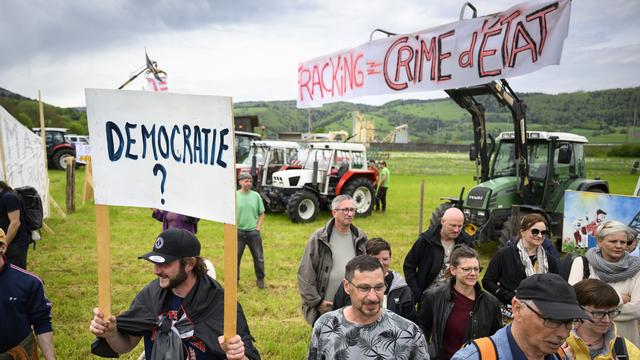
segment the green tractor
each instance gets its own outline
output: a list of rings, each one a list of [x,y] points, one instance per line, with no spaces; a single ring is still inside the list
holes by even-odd
[[[537,212],[546,217],[549,222],[551,232],[558,241],[561,237],[564,206],[564,190],[587,191],[609,193],[608,181],[586,179],[585,169],[584,146],[588,141],[584,136],[567,133],[526,130],[526,104],[515,94],[506,81],[502,80],[474,87],[446,90],[449,96],[459,105],[471,114],[474,131],[474,142],[469,149],[470,159],[476,162],[479,174],[474,178],[479,182],[464,196],[464,187],[458,198],[442,198],[448,201],[438,206],[431,216],[431,225],[438,224],[445,210],[454,206],[461,209],[465,216],[465,231],[479,242],[497,240],[504,246],[516,233],[520,218],[529,213]],[[512,114],[514,131],[502,133],[494,139],[486,133],[484,107],[475,97],[493,95],[502,106],[507,106]]]

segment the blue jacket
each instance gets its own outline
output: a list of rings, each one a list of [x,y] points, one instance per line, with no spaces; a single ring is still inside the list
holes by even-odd
[[[0,271],[0,335],[0,355],[18,344],[31,333],[32,329],[38,335],[52,331],[51,318],[51,304],[45,297],[42,281],[34,275],[6,262],[4,266]]]
[[[497,356],[498,359],[526,360],[526,359],[517,345],[514,340],[512,340],[513,344],[516,348],[512,349],[512,344],[510,344],[509,337],[513,339],[510,335],[511,329],[511,325],[508,325],[497,331],[494,335],[490,336],[496,346]],[[480,360],[480,358],[477,347],[473,344],[469,344],[455,353],[451,360]],[[555,354],[545,356],[545,360],[563,360]]]

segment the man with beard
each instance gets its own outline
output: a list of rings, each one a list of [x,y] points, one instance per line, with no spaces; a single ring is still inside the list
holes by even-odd
[[[224,302],[223,290],[217,282],[206,275],[207,268],[200,254],[200,242],[192,233],[183,229],[170,229],[161,233],[156,240],[152,251],[138,258],[153,262],[156,279],[139,292],[128,310],[117,317],[110,316],[107,320],[98,308],[94,308],[94,316],[90,326],[90,331],[99,338],[92,344],[92,353],[105,357],[113,357],[131,351],[144,338],[146,360],[167,358],[192,360],[213,359],[260,359],[260,355],[254,347],[246,320],[238,303],[238,334],[226,341],[223,336]]]
[[[36,276],[12,264],[8,263],[5,254],[7,247],[5,232],[0,228],[0,294],[2,294],[2,301],[0,301],[0,359],[22,359],[21,354],[24,354],[25,358],[37,358],[36,341],[39,345],[45,360],[55,360],[55,356],[51,318],[51,303],[46,299],[42,281]]]
[[[394,313],[381,307],[386,287],[383,268],[379,260],[366,254],[356,257],[347,263],[343,285],[351,300],[351,305],[324,314],[315,323],[312,335],[308,359],[364,359],[368,358],[385,359],[429,359],[425,339],[417,325]]]

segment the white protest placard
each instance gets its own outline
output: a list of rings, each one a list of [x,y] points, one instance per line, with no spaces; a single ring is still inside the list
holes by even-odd
[[[457,88],[482,84],[535,71],[547,65],[559,64],[564,41],[568,33],[571,0],[524,2],[503,12],[489,16],[467,19],[409,34],[398,35],[369,42],[352,49],[347,49],[300,63],[298,69],[297,107],[304,108],[370,95],[378,95]]]
[[[76,152],[76,157],[75,159],[77,163],[82,164],[86,164],[91,158],[91,146],[87,144],[85,144],[78,142],[76,142],[72,144],[74,144]]]
[[[1,155],[0,160],[4,163],[0,164],[0,180],[4,180],[13,188],[28,186],[34,187],[38,192],[42,200],[44,218],[49,217],[49,202],[47,188],[47,178],[46,155],[43,148],[41,138],[10,115],[4,108],[0,107],[0,144],[2,147],[0,150]]]
[[[235,188],[232,101],[230,97],[208,96],[116,90],[86,89],[87,114],[91,144],[95,198],[95,204],[145,207],[162,209],[182,214],[235,225]]]

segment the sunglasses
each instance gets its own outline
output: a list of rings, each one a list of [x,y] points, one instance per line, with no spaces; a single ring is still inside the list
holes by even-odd
[[[536,228],[532,228],[530,231],[533,236],[537,236],[541,234],[543,235],[541,236],[547,236],[549,235],[549,231],[547,230],[541,230]]]

